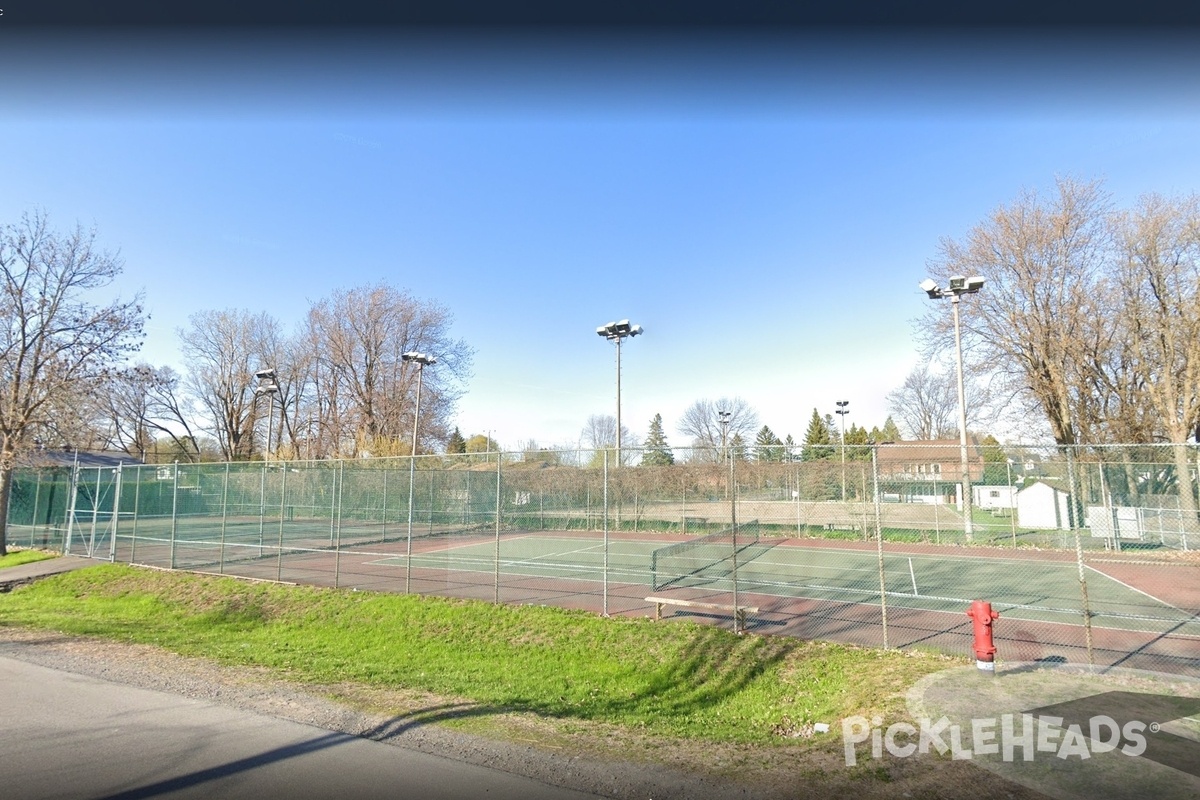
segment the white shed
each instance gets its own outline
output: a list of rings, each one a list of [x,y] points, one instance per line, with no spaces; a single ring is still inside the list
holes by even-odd
[[[1016,507],[1016,491],[1015,487],[1004,485],[972,485],[973,502],[976,508],[992,510],[1008,510]]]
[[[1071,513],[1068,493],[1043,481],[1037,481],[1017,492],[1017,513],[1020,526],[1028,528],[1067,530],[1071,528]]]

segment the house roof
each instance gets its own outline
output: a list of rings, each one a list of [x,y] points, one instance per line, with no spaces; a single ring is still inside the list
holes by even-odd
[[[61,448],[46,448],[27,453],[21,460],[21,465],[33,467],[49,466],[54,467],[69,467],[77,464],[84,468],[115,467],[122,464],[133,465],[143,465],[143,461],[126,453],[117,451],[92,451]]]
[[[961,442],[957,439],[939,439],[892,442],[880,444],[877,453],[880,471],[890,474],[901,473],[908,474],[913,472],[912,468],[926,465],[939,464],[941,475],[951,477],[961,472]],[[983,458],[977,441],[972,437],[968,442],[967,452],[970,477],[973,481],[983,477]]]

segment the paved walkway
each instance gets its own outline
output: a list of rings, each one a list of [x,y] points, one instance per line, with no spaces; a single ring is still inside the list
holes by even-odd
[[[599,800],[599,795],[572,790],[502,771],[190,698],[108,682],[102,678],[55,670],[0,656],[0,704],[6,721],[0,728],[0,785],[11,800],[51,800],[55,798],[146,800],[150,798],[256,800],[287,798],[294,800],[397,799],[462,800],[485,797],[500,800]]]
[[[68,555],[0,569],[0,592],[6,592],[17,586],[33,582],[41,578],[74,570],[104,562],[94,559]]]

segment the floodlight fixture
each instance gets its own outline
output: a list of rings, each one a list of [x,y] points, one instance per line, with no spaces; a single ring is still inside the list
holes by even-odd
[[[266,368],[254,373],[254,377],[259,380],[274,380],[276,377],[276,372],[274,368]]]
[[[631,324],[630,320],[625,319],[620,321],[610,322],[596,329],[597,334],[610,340],[617,341],[623,338],[641,335],[644,331],[640,325],[635,324]]]
[[[414,362],[418,364],[422,367],[436,363],[437,358],[417,351],[409,351],[401,354],[401,359],[405,362]]]
[[[622,446],[621,421],[621,341],[625,338],[639,335],[644,332],[640,325],[632,324],[628,318],[618,321],[610,322],[597,328],[595,333],[616,344],[616,439],[617,461],[616,466],[620,467]]]

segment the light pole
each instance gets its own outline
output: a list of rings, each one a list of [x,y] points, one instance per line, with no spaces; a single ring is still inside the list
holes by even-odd
[[[952,305],[956,352],[957,386],[959,405],[960,456],[961,460],[964,522],[964,533],[967,540],[971,539],[973,535],[972,502],[967,443],[967,430],[963,362],[959,305],[962,295],[978,293],[984,285],[984,278],[977,276],[968,278],[960,275],[950,276],[947,288],[940,287],[931,279],[927,279],[919,284],[919,288],[926,293],[930,299],[938,300],[950,297]]]
[[[724,410],[717,410],[718,420],[721,427],[721,458],[724,459],[728,458],[731,463],[732,461],[727,445],[727,435],[728,427],[731,421],[732,412]],[[727,500],[730,496],[730,489],[727,483]]]
[[[632,324],[627,319],[609,323],[596,329],[596,334],[616,343],[616,451],[617,455],[615,467],[620,467],[622,446],[621,435],[621,345],[622,339],[639,335],[644,332],[640,325]]]
[[[267,395],[269,404],[268,415],[268,434],[264,451],[264,461],[271,454],[271,442],[273,434],[273,396],[281,390],[276,381],[276,373],[273,367],[256,372],[255,376],[259,381],[259,385],[255,387],[254,392],[255,400],[262,395]]]
[[[401,358],[403,362],[412,362],[418,364],[418,380],[413,424],[412,443],[410,453],[414,458],[417,452],[418,430],[423,374],[423,367],[436,363],[436,358],[416,351],[402,353]]]
[[[417,452],[419,413],[424,367],[436,363],[436,358],[427,355],[416,351],[409,351],[401,354],[402,361],[417,363],[418,379],[414,416],[412,440],[410,455],[410,481],[408,507],[406,557],[406,593],[411,591],[411,558],[414,494],[415,472],[415,460]]]
[[[264,540],[265,506],[265,477],[272,435],[273,413],[273,396],[280,390],[276,382],[276,372],[272,367],[255,372],[255,377],[259,382],[254,391],[254,403],[261,395],[266,395],[269,401],[268,418],[268,435],[264,451],[263,466],[260,477],[260,508],[259,531],[259,553],[261,557]]]
[[[849,412],[847,408],[849,401],[835,401],[838,408],[836,412],[841,419],[841,454],[842,482],[841,497],[843,504],[846,499],[846,482],[845,459],[845,417]]]
[[[721,452],[722,458],[727,457],[727,435],[728,427],[731,421],[732,412],[724,410],[717,410],[718,422],[721,427]]]

